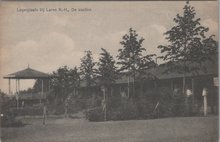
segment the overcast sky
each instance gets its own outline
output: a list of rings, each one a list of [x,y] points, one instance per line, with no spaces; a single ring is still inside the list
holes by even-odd
[[[117,50],[122,47],[119,43],[123,35],[129,31],[127,30],[131,27],[136,30],[140,37],[146,38],[143,45],[147,50],[148,53],[152,53],[159,54],[158,45],[166,43],[163,33],[171,28],[174,24],[173,19],[177,13],[182,14],[185,2],[158,1],[154,2],[150,1],[151,2],[1,2],[0,7],[0,89],[7,92],[8,86],[7,80],[3,80],[3,76],[26,68],[29,64],[31,68],[44,72],[50,73],[59,67],[65,65],[70,67],[79,66],[80,60],[84,55],[83,51],[88,50],[92,50],[94,59],[97,60],[100,52],[100,48],[105,48],[115,57],[117,54]],[[197,13],[197,17],[201,19],[201,24],[210,28],[209,34],[213,34],[217,35],[218,31],[218,5],[217,1],[198,1],[196,2],[190,2],[195,8]],[[70,12],[29,12],[19,12],[19,9],[26,9],[28,8],[35,8],[39,10],[41,8],[53,9],[57,8],[68,8]],[[33,85],[33,81],[21,81],[21,89],[24,89]],[[71,12],[71,8],[84,8],[91,9],[91,11],[81,12]]]

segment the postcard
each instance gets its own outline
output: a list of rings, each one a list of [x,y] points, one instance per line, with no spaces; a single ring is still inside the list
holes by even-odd
[[[218,1],[0,1],[0,111],[1,115],[0,128],[0,142],[130,142],[215,142],[219,141],[218,130],[219,95],[218,60],[218,45],[219,39],[218,30]]]

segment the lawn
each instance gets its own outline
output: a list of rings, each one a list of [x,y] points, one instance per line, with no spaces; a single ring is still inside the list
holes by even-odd
[[[211,116],[209,117],[196,117],[174,118],[170,118],[146,120],[115,121],[103,122],[91,122],[81,119],[48,118],[46,126],[42,126],[42,120],[39,118],[26,118],[22,120],[27,124],[23,127],[11,128],[2,128],[2,142],[218,142],[218,116]]]

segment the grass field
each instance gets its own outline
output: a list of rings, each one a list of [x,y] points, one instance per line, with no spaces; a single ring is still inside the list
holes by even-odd
[[[149,120],[140,120],[120,121],[98,122],[89,122],[85,120],[81,119],[48,118],[46,126],[42,126],[42,120],[39,118],[26,118],[22,120],[27,124],[23,127],[11,128],[2,128],[1,137],[2,135],[2,142],[218,142],[218,116],[212,116],[210,117],[198,117],[176,118],[169,118]]]

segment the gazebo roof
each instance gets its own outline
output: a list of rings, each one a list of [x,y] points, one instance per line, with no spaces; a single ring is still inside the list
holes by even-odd
[[[47,79],[51,77],[50,75],[36,70],[32,69],[29,67],[25,69],[14,73],[8,74],[9,75],[2,77],[5,79]]]

